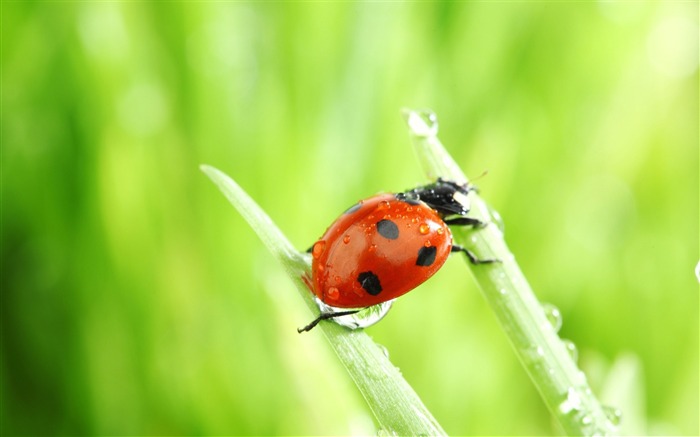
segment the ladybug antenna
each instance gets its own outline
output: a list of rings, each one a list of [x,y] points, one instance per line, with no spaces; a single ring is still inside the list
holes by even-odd
[[[484,170],[480,175],[475,178],[473,178],[470,182],[470,183],[478,180],[484,177],[488,174],[488,170]]]

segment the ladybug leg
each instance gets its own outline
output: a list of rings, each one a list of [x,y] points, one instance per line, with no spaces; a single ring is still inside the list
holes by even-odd
[[[475,254],[463,247],[458,245],[452,245],[451,252],[462,252],[465,254],[472,264],[478,265],[479,264],[483,264],[498,263],[503,262],[499,259],[481,259],[477,258]]]
[[[471,226],[475,228],[482,228],[487,226],[487,223],[482,221],[478,219],[467,217],[456,217],[454,218],[448,218],[443,221],[448,225],[452,225]]]
[[[321,313],[317,318],[303,328],[297,328],[298,333],[307,332],[314,328],[319,323],[324,320],[332,319],[332,318],[344,316],[354,314],[361,310],[349,310],[351,311],[333,312]]]

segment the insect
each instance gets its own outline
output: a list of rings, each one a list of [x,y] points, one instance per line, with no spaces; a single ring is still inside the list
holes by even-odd
[[[494,259],[479,259],[466,248],[453,244],[449,225],[484,226],[484,222],[465,216],[469,211],[468,194],[475,186],[439,179],[434,183],[396,194],[381,194],[359,201],[338,218],[309,250],[312,255],[312,276],[308,284],[319,300],[332,307],[350,309],[346,311],[323,312],[313,321],[297,332],[309,331],[323,320],[355,313],[367,307],[394,299],[414,289],[438,271],[452,252],[463,252],[473,264],[499,262]]]

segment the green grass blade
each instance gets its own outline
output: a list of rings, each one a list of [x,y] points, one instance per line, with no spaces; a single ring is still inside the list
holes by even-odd
[[[395,366],[390,362],[382,348],[375,344],[368,335],[361,330],[352,331],[333,323],[324,322],[314,329],[323,333],[368,404],[383,432],[392,435],[445,435],[443,430]],[[202,165],[201,169],[219,188],[250,225],[273,255],[282,263],[298,290],[301,296],[316,316],[318,311],[311,294],[301,278],[305,274],[310,275],[310,261],[308,256],[297,251],[262,209],[232,179],[222,172],[210,166]],[[290,330],[296,328],[290,325]]]
[[[546,317],[544,311],[506,244],[501,230],[494,224],[492,211],[478,194],[470,193],[472,211],[470,215],[489,224],[484,228],[476,230],[464,229],[454,229],[454,241],[470,250],[480,258],[499,258],[503,263],[476,266],[468,263],[486,299],[491,306],[523,365],[551,411],[568,435],[612,435],[617,433],[617,427],[608,419],[605,409],[591,391],[584,374],[578,368],[567,349]],[[409,128],[413,144],[426,174],[432,179],[440,177],[466,183],[467,178],[437,138],[437,120],[432,112],[404,109],[403,114]]]

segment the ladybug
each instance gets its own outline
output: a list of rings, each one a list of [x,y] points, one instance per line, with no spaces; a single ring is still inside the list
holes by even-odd
[[[347,311],[325,312],[298,332],[309,331],[323,320],[356,313],[362,309],[394,299],[412,290],[435,274],[442,267],[451,252],[463,252],[473,264],[491,263],[499,260],[479,259],[468,250],[453,243],[449,225],[484,226],[484,222],[465,216],[469,211],[467,195],[475,187],[441,179],[434,183],[396,194],[381,194],[359,201],[338,218],[309,250],[312,256],[312,277],[307,283],[317,298],[331,307],[353,309]]]

